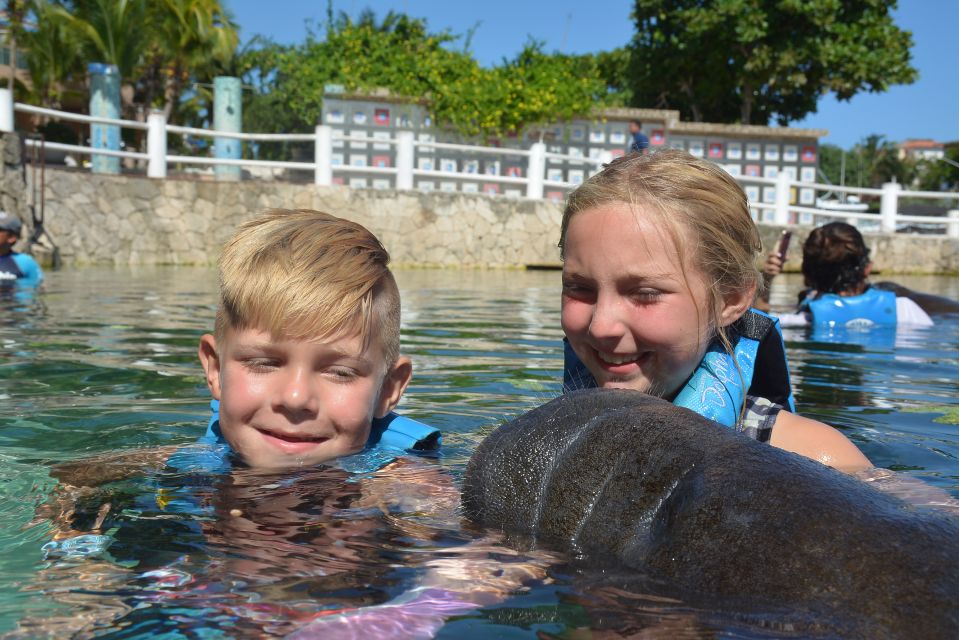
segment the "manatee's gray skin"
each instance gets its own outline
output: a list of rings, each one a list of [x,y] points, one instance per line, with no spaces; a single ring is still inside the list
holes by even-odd
[[[815,634],[878,638],[959,638],[959,521],[950,515],[914,507],[824,465],[747,438],[665,401],[631,391],[593,389],[566,394],[500,427],[480,445],[467,466],[463,497],[464,512],[476,522],[517,534],[534,544],[571,551],[592,565],[621,566],[669,584],[689,602],[728,603],[791,611],[786,622]]]
[[[922,308],[925,312],[931,316],[946,314],[959,314],[959,302],[940,296],[915,291],[893,282],[884,281],[875,283],[875,286],[880,289],[894,292],[897,297],[904,297],[910,299]]]

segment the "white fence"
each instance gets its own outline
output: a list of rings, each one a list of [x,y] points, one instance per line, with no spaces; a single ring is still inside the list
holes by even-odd
[[[533,143],[528,150],[455,144],[416,140],[412,132],[401,131],[393,138],[346,136],[326,125],[317,125],[313,133],[267,134],[228,132],[169,125],[161,113],[151,113],[146,122],[85,116],[13,102],[9,90],[0,88],[0,131],[13,131],[14,111],[70,122],[113,125],[124,128],[146,131],[146,152],[112,150],[28,139],[26,143],[84,156],[100,155],[124,158],[146,163],[146,176],[157,179],[166,179],[169,165],[226,166],[289,170],[312,171],[315,185],[331,185],[339,177],[355,174],[382,176],[389,180],[374,180],[374,188],[385,187],[407,190],[414,189],[415,177],[465,181],[481,179],[484,183],[505,185],[507,194],[542,200],[545,188],[567,190],[575,188],[575,183],[546,179],[547,160],[581,163],[590,175],[612,159],[608,152],[597,158],[584,158],[547,152],[544,143]],[[756,221],[780,225],[815,224],[838,219],[845,220],[864,230],[894,232],[908,225],[913,229],[924,227],[959,239],[959,208],[949,210],[947,217],[903,215],[899,211],[900,198],[908,198],[954,202],[959,201],[959,192],[906,191],[898,183],[885,183],[881,189],[846,187],[797,180],[781,171],[776,178],[735,176],[746,190]],[[167,137],[170,133],[209,138],[229,138],[252,142],[313,142],[315,159],[311,162],[216,158],[205,156],[171,155],[167,153]],[[415,167],[416,149],[450,150],[480,155],[525,157],[525,171],[515,176]],[[344,142],[395,146],[395,166],[354,166],[334,163],[334,145]],[[807,206],[799,204],[796,195],[801,190],[811,190],[815,194],[845,194],[880,198],[880,214],[857,210],[837,199],[837,205]],[[812,200],[821,205],[820,197]]]

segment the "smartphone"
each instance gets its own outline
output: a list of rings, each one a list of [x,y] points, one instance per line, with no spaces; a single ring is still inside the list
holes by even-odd
[[[780,238],[778,242],[776,250],[781,260],[785,262],[792,235],[792,231],[787,230],[783,230]]]

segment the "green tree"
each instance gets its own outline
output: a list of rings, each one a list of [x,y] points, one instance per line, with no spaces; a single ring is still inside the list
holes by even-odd
[[[815,111],[820,96],[832,91],[840,100],[847,100],[861,91],[880,92],[895,84],[914,82],[918,72],[910,65],[912,34],[897,27],[890,16],[896,0],[638,0],[634,4],[636,33],[631,44],[630,73],[633,105],[678,109],[686,120],[766,124],[773,118],[782,126]]]
[[[85,80],[88,62],[102,62],[115,65],[127,90],[123,92],[128,110],[141,116],[152,106],[162,106],[170,119],[174,122],[185,88],[196,79],[207,81],[221,68],[229,66],[238,41],[237,29],[219,0],[27,0],[24,6],[36,26],[21,33],[21,39],[29,50],[28,56],[35,100],[45,104],[56,103],[65,83]]]
[[[66,29],[67,38],[79,47],[83,63],[100,62],[115,65],[122,79],[134,78],[143,55],[144,44],[148,39],[151,26],[148,21],[148,4],[142,0],[74,0],[68,3],[55,3],[51,10],[51,17]],[[38,23],[38,30],[46,26]]]
[[[424,20],[390,12],[380,20],[368,10],[354,19],[345,14],[329,20],[324,35],[311,30],[304,44],[286,47],[266,42],[240,56],[245,82],[258,88],[244,115],[246,129],[266,131],[311,129],[320,117],[325,84],[339,84],[349,91],[387,88],[392,94],[421,100],[428,105],[436,121],[466,136],[497,136],[519,130],[531,124],[589,113],[609,93],[593,56],[574,56],[544,52],[542,44],[530,40],[518,54],[489,69],[481,67],[465,47],[453,48],[457,37],[447,31],[431,32]]]
[[[14,92],[15,82],[18,39],[22,37],[27,9],[25,0],[7,0],[4,2],[3,19],[6,24],[5,35],[6,43],[9,49],[9,71],[7,88]]]
[[[886,139],[880,134],[871,134],[853,147],[847,156],[847,164],[851,158],[855,164],[853,169],[856,174],[856,186],[873,187],[879,187],[886,182],[895,181],[906,185],[911,184],[916,176],[916,163],[910,160],[899,157],[899,145]],[[847,165],[847,178],[850,173]]]
[[[567,120],[590,113],[605,96],[607,89],[599,75],[594,59],[588,56],[574,56],[558,53],[548,54],[544,52],[542,43],[530,40],[515,57],[492,69],[492,85],[481,87],[499,102],[499,108],[485,120],[479,117],[467,123],[460,123],[459,128],[473,134],[497,135],[510,131],[520,131],[528,125]],[[455,123],[454,117],[463,112],[464,104],[455,104],[456,110],[438,111],[439,116]],[[479,124],[470,130],[468,124]]]
[[[844,181],[843,170],[843,156],[846,152],[840,146],[829,144],[821,144],[818,149],[819,153],[819,170],[831,184],[839,185]],[[848,167],[847,170],[846,176],[848,176]]]
[[[940,191],[959,191],[959,146],[951,146],[945,150],[945,160],[933,159],[923,161],[920,168],[919,184],[921,190]]]
[[[592,54],[599,76],[606,86],[606,96],[604,103],[608,106],[622,107],[631,104],[633,99],[632,83],[629,73],[630,68],[631,50],[626,47],[620,47],[607,51],[603,51]]]
[[[154,26],[151,40],[142,60],[142,69],[138,85],[141,102],[147,106],[161,106],[168,120],[179,104],[185,88],[195,78],[209,79],[229,66],[236,51],[239,40],[237,26],[223,8],[219,0],[159,0],[151,4]]]
[[[36,28],[22,30],[18,40],[28,52],[27,61],[31,82],[30,94],[25,99],[50,107],[59,107],[66,79],[82,66],[83,56],[82,47],[76,38],[72,36],[58,5],[46,0],[33,0],[28,3],[28,10],[36,24]]]

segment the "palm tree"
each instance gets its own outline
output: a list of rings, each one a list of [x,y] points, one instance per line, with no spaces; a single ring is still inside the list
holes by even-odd
[[[61,19],[73,38],[80,43],[87,62],[100,62],[115,65],[122,79],[129,80],[135,76],[142,57],[144,43],[149,41],[151,28],[148,19],[148,3],[143,0],[73,0],[70,4],[70,9],[59,3],[54,5],[53,12]]]
[[[900,158],[898,145],[891,141],[885,140],[884,136],[872,133],[852,148],[853,157],[857,158],[860,186],[873,187],[880,187],[883,183],[894,180],[904,184],[910,184],[915,177],[915,168],[913,164]]]
[[[73,74],[81,75],[84,56],[82,44],[71,32],[58,5],[46,0],[27,0],[26,9],[36,25],[32,28],[25,28],[20,32],[18,40],[28,52],[27,61],[31,81],[30,98],[42,105],[56,108],[60,106],[60,100],[67,79]]]
[[[191,77],[207,80],[228,66],[235,53],[239,40],[237,26],[219,0],[163,0],[152,5],[152,19],[155,29],[145,60],[142,87],[143,101],[147,108],[162,100],[164,113],[168,119],[172,116]]]
[[[126,106],[142,119],[151,107],[162,105],[169,120],[173,118],[190,77],[208,79],[231,60],[238,42],[237,27],[219,0],[25,0],[27,12],[35,18],[36,28],[23,33],[22,38],[29,49],[29,62],[37,96],[43,102],[49,102],[58,85],[71,76],[78,79],[86,76],[86,62],[101,62],[115,65],[126,88],[123,92]]]

